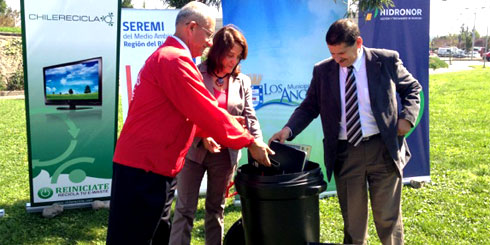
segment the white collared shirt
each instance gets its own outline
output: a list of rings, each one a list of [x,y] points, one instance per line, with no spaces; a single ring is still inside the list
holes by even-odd
[[[372,112],[370,100],[366,67],[365,56],[363,48],[360,47],[358,56],[356,60],[353,64],[357,92],[362,134],[364,138],[379,133],[379,130]],[[341,116],[339,138],[341,140],[347,140],[346,126],[345,105],[345,84],[348,72],[348,67],[339,67],[339,82],[340,88],[341,110]]]
[[[188,52],[190,58],[192,59],[192,55],[190,50],[186,44],[179,38],[176,36],[175,35],[171,36],[171,37],[177,40]]]

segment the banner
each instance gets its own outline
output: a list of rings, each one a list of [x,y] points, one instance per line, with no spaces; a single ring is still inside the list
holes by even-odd
[[[145,9],[139,9],[123,8],[121,12],[120,55],[120,87],[122,103],[123,123],[127,116],[129,106],[132,96],[132,92],[137,81],[139,71],[143,66],[146,60],[158,47],[164,43],[167,37],[175,34],[175,24],[176,18],[180,9],[151,10]],[[200,189],[200,194],[205,194],[207,189],[207,175],[205,172]]]
[[[347,9],[347,5],[342,1],[309,0],[305,1],[290,0],[276,1],[263,1],[259,0],[241,1],[223,0],[223,24],[235,24],[245,34],[249,47],[248,58],[242,62],[242,72],[249,75],[252,79],[254,104],[261,126],[266,141],[276,132],[283,127],[296,107],[302,102],[311,81],[314,64],[331,56],[327,47],[325,40],[326,31],[331,24],[338,19],[343,17]],[[322,139],[323,135],[320,120],[318,117],[299,135],[295,139],[293,143],[304,144],[312,146],[310,160],[319,163],[327,180],[324,164]],[[335,186],[331,182],[326,190],[335,190]],[[242,158],[241,163],[245,162],[247,158]]]
[[[134,86],[137,80],[138,74],[147,59],[158,47],[164,43],[167,37],[175,34],[175,22],[179,9],[165,10],[126,9],[124,7],[121,12],[120,55],[120,82],[123,116],[123,121],[126,118]]]
[[[109,199],[111,187],[112,161],[117,131],[117,70],[119,1],[75,0],[54,0],[50,1],[22,0],[21,4],[26,100],[26,110],[30,187],[30,202],[27,206],[28,211],[39,211],[39,207],[57,203],[71,206],[90,202],[96,199]]]
[[[428,61],[429,51],[429,41],[430,5],[429,1],[423,0],[414,0],[410,1],[394,0],[395,7],[360,14],[359,21],[359,25],[365,46],[375,48],[382,48],[395,50],[399,52],[401,59],[408,70],[421,84],[423,88],[421,95],[422,102],[421,107],[415,128],[406,136],[412,155],[413,156],[404,170],[404,182],[407,183],[412,179],[420,181],[430,181],[429,136],[429,65]]]

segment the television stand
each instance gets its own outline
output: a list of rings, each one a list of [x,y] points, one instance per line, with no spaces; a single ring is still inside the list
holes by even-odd
[[[76,105],[70,104],[69,107],[57,107],[57,110],[77,110],[90,109],[93,107],[76,107]]]

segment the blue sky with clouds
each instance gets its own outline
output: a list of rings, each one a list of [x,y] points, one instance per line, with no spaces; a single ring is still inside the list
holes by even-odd
[[[244,2],[226,1],[224,8],[230,9],[229,14],[225,13],[223,17],[223,23],[234,23],[242,30],[249,44],[249,58],[243,62],[244,71],[254,73],[260,72],[266,80],[273,80],[278,78],[273,76],[281,73],[283,78],[296,82],[301,81],[308,83],[311,76],[311,69],[315,63],[330,56],[325,41],[325,33],[329,26],[337,19],[342,17],[347,7],[341,1],[333,2],[322,0],[283,1],[279,0],[261,1],[257,0]],[[280,65],[275,60],[281,60]],[[290,15],[283,15],[284,11]]]
[[[98,92],[98,88],[99,70],[98,61],[91,61],[86,63],[50,68],[45,69],[46,89],[46,94],[60,94],[58,93],[67,94],[70,89],[74,90],[74,94],[83,94],[87,85],[90,87],[92,93],[94,92]]]

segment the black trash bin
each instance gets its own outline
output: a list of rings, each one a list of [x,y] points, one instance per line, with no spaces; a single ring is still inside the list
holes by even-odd
[[[319,212],[319,193],[325,190],[327,185],[323,178],[320,166],[313,162],[307,162],[303,172],[287,174],[265,174],[257,168],[249,164],[244,165],[239,168],[235,179],[235,186],[240,196],[242,211],[242,219],[246,245],[292,244],[296,245],[311,242],[319,242],[320,231]]]

